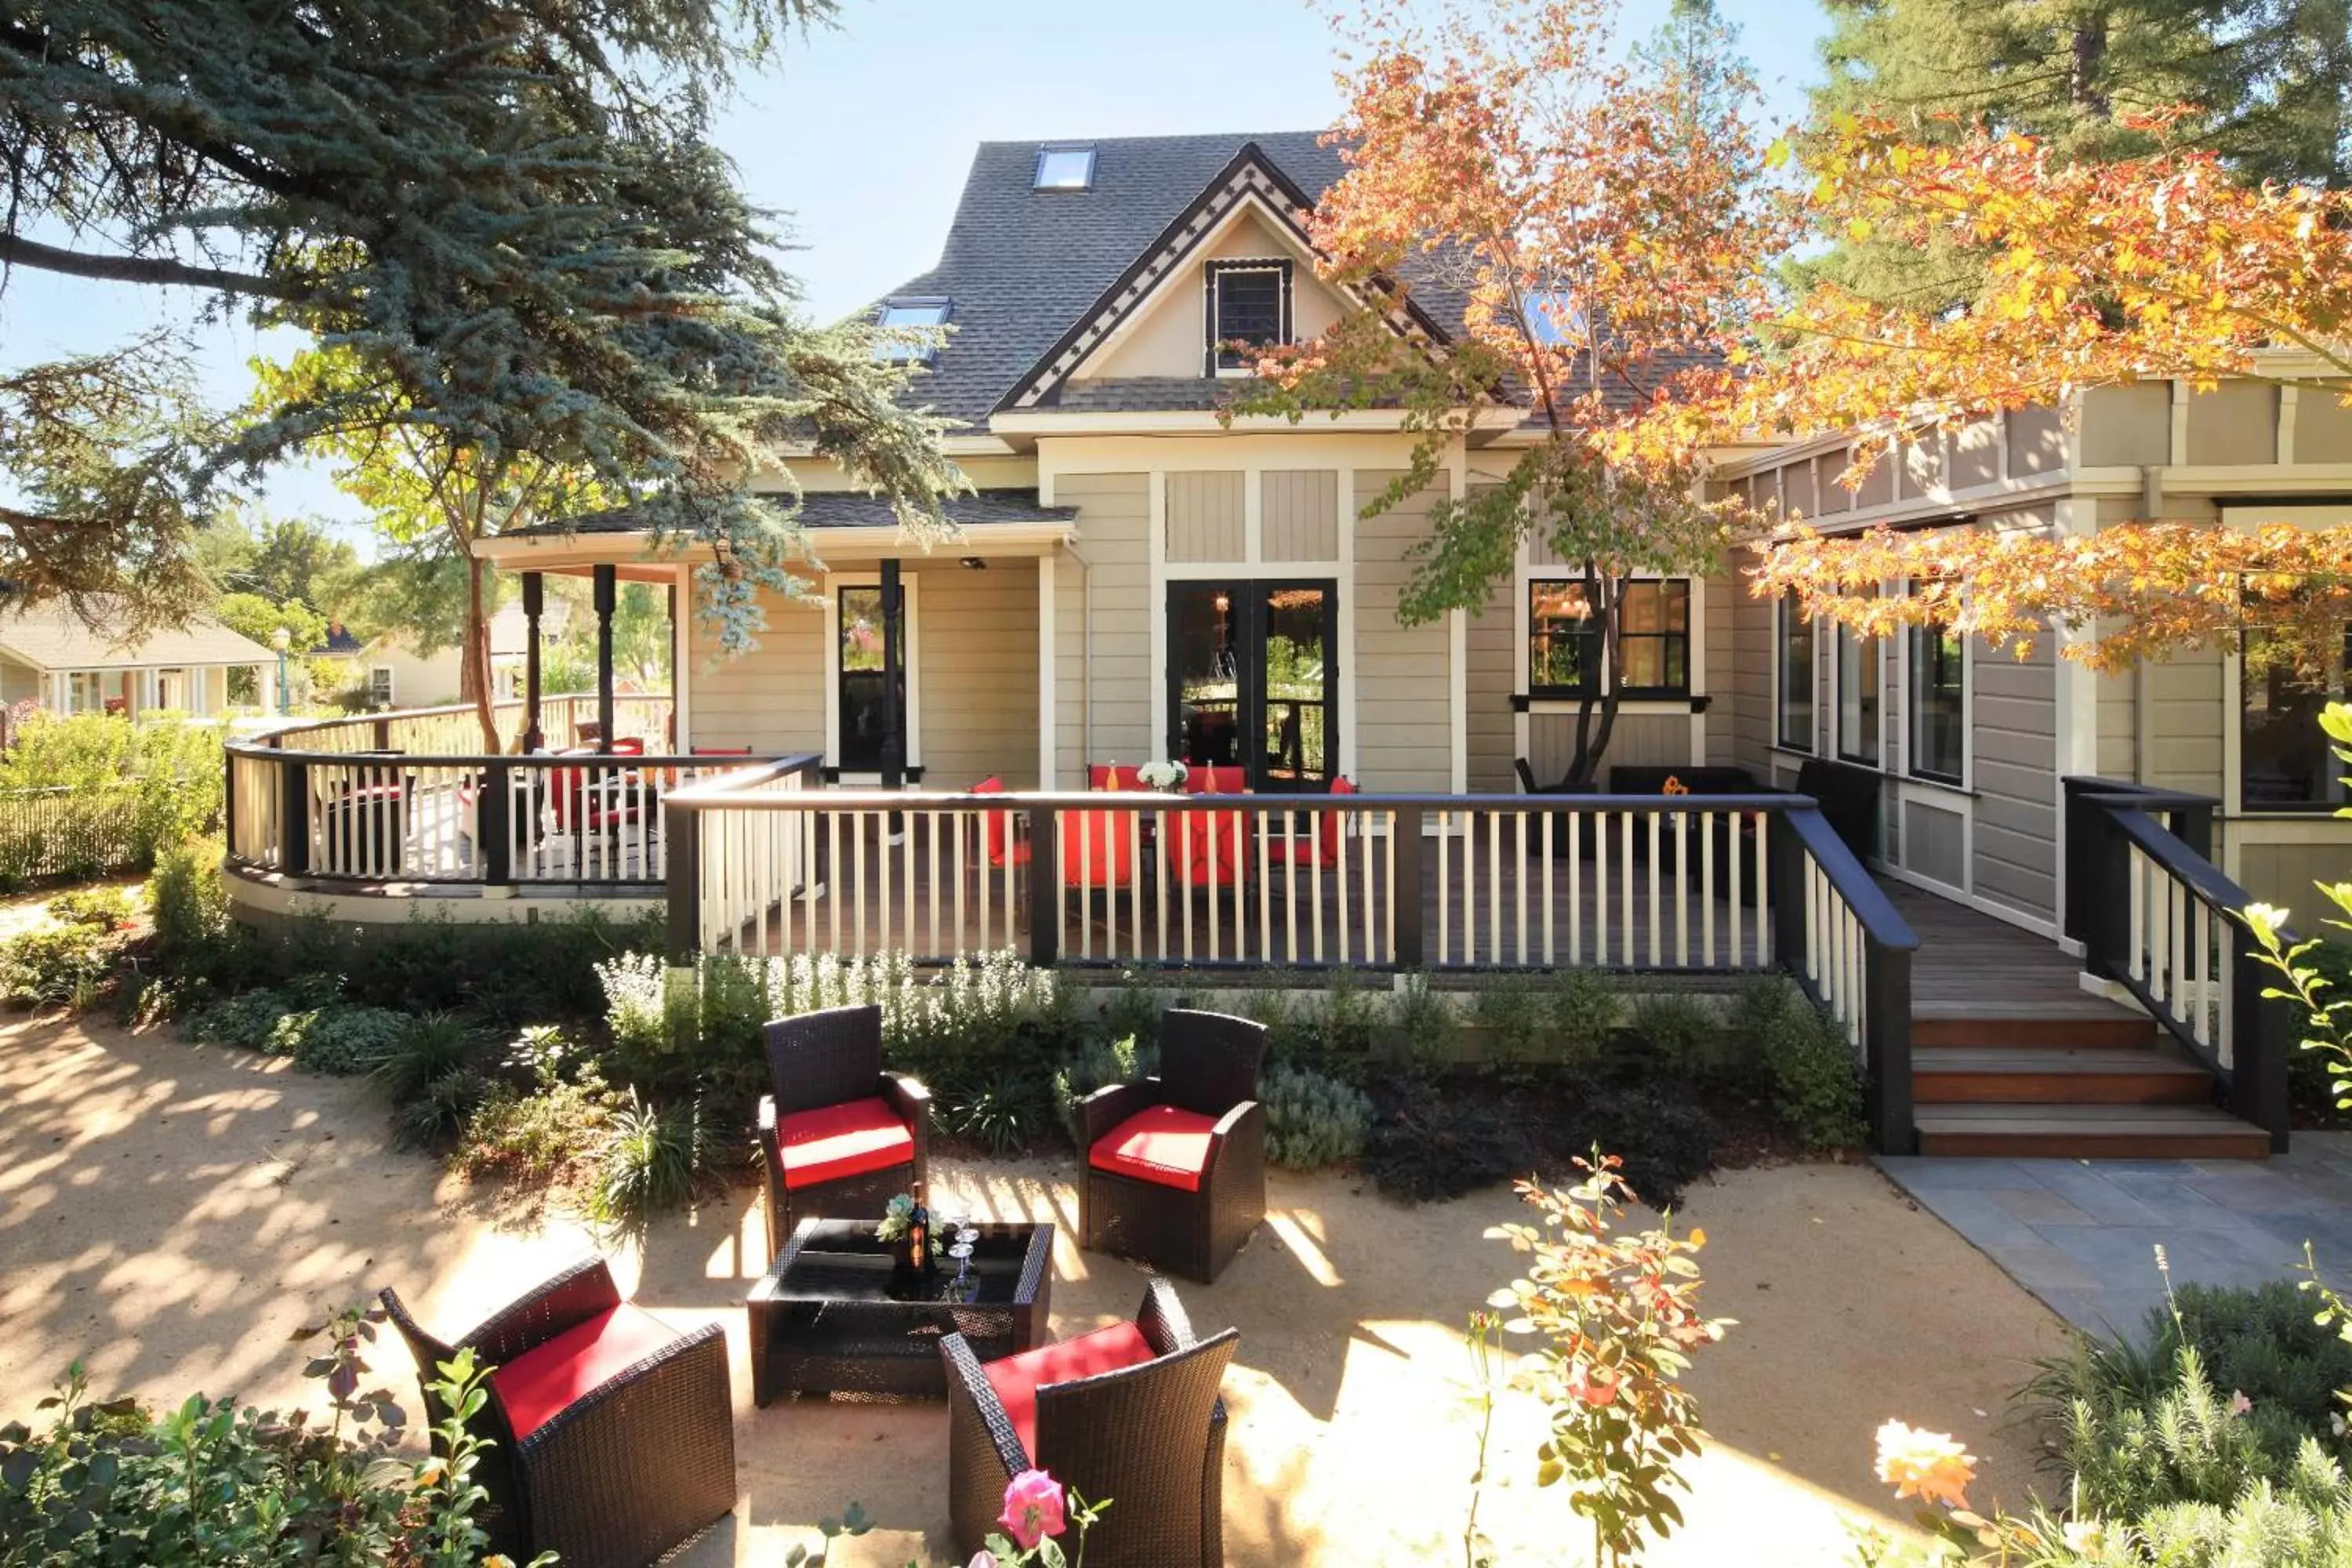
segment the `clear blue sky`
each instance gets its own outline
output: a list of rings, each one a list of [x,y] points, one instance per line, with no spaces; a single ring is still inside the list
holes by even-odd
[[[805,286],[807,308],[820,318],[845,311],[932,265],[975,144],[981,141],[1308,129],[1329,122],[1337,110],[1332,37],[1325,21],[1298,0],[1189,0],[1183,5],[1144,5],[1133,0],[1021,0],[982,8],[964,0],[844,0],[840,27],[792,42],[763,77],[744,82],[716,130],[754,202],[782,213],[799,249],[787,262]],[[12,364],[110,345],[149,327],[185,322],[188,302],[157,291],[100,287],[20,270],[0,300],[0,358]],[[1824,21],[1813,0],[1722,0],[1780,121],[1799,118]],[[255,334],[239,324],[199,326],[208,394],[225,404],[245,395]],[[274,476],[265,500],[272,511],[310,510],[358,522],[362,516],[319,474],[293,469]],[[1636,38],[1663,19],[1667,0],[1628,0],[1620,32]]]

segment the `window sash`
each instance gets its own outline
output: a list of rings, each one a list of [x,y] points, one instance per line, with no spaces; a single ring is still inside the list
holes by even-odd
[[[1629,700],[1687,698],[1690,688],[1690,584],[1687,579],[1637,579],[1625,584],[1620,604],[1620,639],[1623,670],[1619,695]],[[1527,586],[1528,629],[1527,689],[1530,696],[1586,698],[1604,689],[1605,659],[1601,628],[1591,620],[1559,608],[1542,607],[1549,597],[1556,605],[1584,603],[1581,579],[1530,578]]]
[[[1908,771],[1916,777],[1954,784],[1964,784],[1968,702],[1964,638],[1945,626],[1934,625],[1912,627],[1909,680],[1911,748]]]
[[[1796,598],[1786,595],[1777,604],[1779,663],[1776,700],[1776,738],[1780,748],[1811,754],[1815,750],[1815,630],[1811,618],[1799,615]]]
[[[1289,342],[1290,268],[1287,261],[1212,263],[1208,272],[1208,339],[1213,365],[1218,371],[1246,369],[1250,362],[1245,352],[1227,346],[1238,341],[1258,348]]]
[[[2330,700],[2344,700],[2352,684],[2352,626],[2336,668],[2319,679],[2289,666],[2271,664],[2262,657],[2263,633],[2248,633],[2242,637],[2237,702],[2239,809],[2250,812],[2308,813],[2336,811],[2352,798],[2340,776],[2347,770],[2336,758],[2318,723],[2320,710]]]
[[[1883,697],[1883,643],[1876,637],[1864,637],[1842,627],[1837,634],[1837,752],[1840,760],[1875,766],[1881,757],[1880,715]]]

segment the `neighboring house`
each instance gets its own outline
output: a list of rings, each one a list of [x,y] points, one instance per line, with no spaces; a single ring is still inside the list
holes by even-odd
[[[160,628],[134,641],[119,643],[85,625],[62,603],[0,609],[0,701],[11,705],[28,700],[61,713],[111,712],[131,716],[162,710],[212,716],[228,711],[228,671],[237,668],[255,669],[265,711],[273,707],[278,653],[203,616],[193,616],[183,626]]]
[[[494,613],[489,623],[489,653],[494,695],[501,700],[521,697],[530,643],[529,622],[520,603],[510,602]],[[542,650],[563,638],[571,624],[572,605],[566,601],[551,600],[545,604],[539,626]]]
[[[395,628],[365,642],[335,622],[325,645],[308,657],[334,659],[342,672],[341,689],[365,689],[370,707],[377,709],[440,706],[457,702],[462,686],[461,649],[448,643],[425,653],[413,633]],[[493,693],[501,701],[520,696],[529,645],[528,626],[520,605],[511,604],[494,613],[489,624]],[[540,624],[543,649],[562,637],[570,621],[570,605],[560,600],[548,603]]]

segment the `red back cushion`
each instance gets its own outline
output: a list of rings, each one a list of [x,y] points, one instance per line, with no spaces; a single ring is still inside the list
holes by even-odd
[[[1145,1363],[1155,1359],[1155,1352],[1136,1324],[1122,1321],[1104,1330],[984,1364],[982,1371],[1013,1424],[1025,1454],[1034,1461],[1037,1449],[1036,1417],[1037,1388]]]
[[[1140,781],[1138,766],[1110,763],[1089,765],[1089,789],[1119,792],[1137,792],[1147,788]]]
[[[490,1376],[518,1438],[526,1437],[551,1418],[638,1362],[679,1339],[677,1332],[635,1306],[625,1302],[558,1334],[494,1370]]]

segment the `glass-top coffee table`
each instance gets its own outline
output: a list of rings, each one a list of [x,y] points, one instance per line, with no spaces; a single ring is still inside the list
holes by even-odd
[[[919,1286],[896,1266],[897,1246],[874,1239],[875,1221],[813,1218],[802,1221],[772,1268],[754,1285],[747,1302],[755,1404],[763,1406],[782,1394],[840,1393],[945,1397],[939,1342],[950,1332],[962,1332],[982,1362],[1036,1347],[1048,1321],[1054,1225],[973,1222],[977,1237],[964,1288],[955,1288],[956,1260],[941,1256],[930,1281]]]

